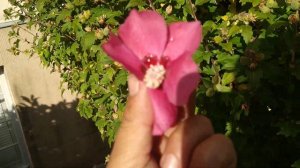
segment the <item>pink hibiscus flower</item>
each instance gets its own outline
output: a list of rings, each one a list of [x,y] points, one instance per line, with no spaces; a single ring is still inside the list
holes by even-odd
[[[153,135],[161,135],[177,121],[178,107],[186,104],[191,94],[196,88],[199,82],[200,78],[197,65],[192,61],[192,55],[198,47],[201,41],[202,30],[200,22],[178,22],[167,25],[162,16],[153,11],[147,11],[139,12],[133,9],[125,21],[120,27],[118,36],[111,34],[107,43],[103,45],[104,51],[113,59],[121,63],[129,72],[133,74],[147,86],[154,113]]]

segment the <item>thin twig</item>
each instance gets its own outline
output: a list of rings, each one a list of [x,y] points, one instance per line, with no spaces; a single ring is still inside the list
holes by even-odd
[[[64,35],[75,42],[77,40],[72,37],[66,34]]]
[[[17,27],[30,34],[33,36],[37,36],[35,34],[28,30],[29,29],[24,28],[17,23]]]
[[[155,11],[156,10],[152,2],[152,0],[148,0],[149,4],[153,11],[154,10]]]
[[[188,0],[189,3],[192,11],[192,17],[195,18],[193,19],[197,21],[198,20],[196,14],[194,10],[193,4],[191,0]]]

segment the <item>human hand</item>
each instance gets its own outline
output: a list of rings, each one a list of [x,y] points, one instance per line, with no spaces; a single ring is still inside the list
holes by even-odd
[[[196,168],[200,167],[217,168],[234,168],[236,165],[236,154],[231,140],[220,134],[214,134],[213,128],[209,119],[203,116],[196,116],[192,115],[193,111],[193,99],[187,106],[182,108],[181,114],[183,114],[180,121],[173,127],[166,131],[164,135],[160,137],[152,137],[152,124],[154,119],[150,101],[146,87],[134,77],[130,75],[129,80],[129,95],[126,108],[121,125],[118,131],[116,139],[110,158],[107,168],[155,168],[159,167],[166,168]]]

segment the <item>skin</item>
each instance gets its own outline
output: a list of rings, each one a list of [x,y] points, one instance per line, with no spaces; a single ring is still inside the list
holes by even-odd
[[[159,168],[157,167],[167,168],[235,168],[237,160],[233,144],[230,139],[223,135],[219,134],[215,134],[210,120],[204,116],[197,116],[193,115],[194,108],[193,101],[189,101],[187,106],[180,108],[181,119],[177,123],[175,126],[166,131],[164,135],[159,137],[152,137],[152,131],[153,115],[146,87],[134,77],[130,75],[129,80],[129,95],[127,104],[122,121],[122,123],[118,131],[115,142],[107,168]]]

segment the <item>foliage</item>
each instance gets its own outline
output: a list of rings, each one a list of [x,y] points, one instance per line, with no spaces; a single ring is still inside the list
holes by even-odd
[[[115,32],[133,7],[141,10],[154,8],[169,22],[199,19],[203,25],[203,42],[194,56],[202,75],[202,82],[197,91],[196,102],[196,113],[209,116],[212,120],[217,132],[225,133],[233,139],[239,156],[239,167],[299,167],[300,146],[300,87],[300,52],[299,14],[300,4],[299,0],[197,0],[155,0],[151,1],[135,0],[19,0],[10,0],[13,7],[5,10],[7,19],[15,17],[26,22],[26,29],[39,30],[37,34],[33,34],[32,48],[24,50],[18,46],[22,39],[19,34],[19,30],[24,28],[20,26],[13,26],[10,34],[13,46],[10,50],[17,55],[22,51],[30,54],[38,53],[43,64],[51,67],[61,72],[62,83],[67,83],[68,89],[79,94],[81,99],[78,105],[78,110],[83,117],[93,120],[104,138],[108,138],[109,142],[113,141],[114,135],[119,124],[127,94],[126,73],[118,63],[114,62],[107,57],[100,47],[107,39],[109,32]]]

